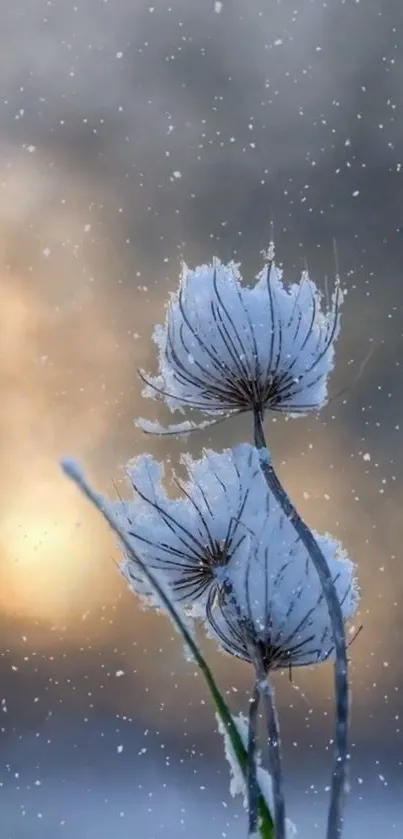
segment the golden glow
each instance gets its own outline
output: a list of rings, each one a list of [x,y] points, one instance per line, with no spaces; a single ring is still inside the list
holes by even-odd
[[[110,596],[111,587],[105,556],[100,551],[102,523],[83,521],[81,504],[71,498],[61,478],[60,485],[43,484],[39,481],[33,481],[28,494],[18,500],[18,506],[13,507],[3,521],[1,532],[1,572],[0,609],[7,613],[15,611],[54,622],[58,622],[81,615],[105,598],[107,588]]]
[[[0,334],[0,369],[1,391],[0,422],[0,461],[2,491],[0,497],[0,611],[30,615],[52,622],[76,616],[107,599],[121,582],[109,559],[114,549],[103,523],[96,518],[61,473],[58,460],[68,452],[94,464],[94,452],[108,441],[114,424],[123,377],[128,376],[110,319],[110,311],[102,289],[103,271],[113,269],[112,259],[99,269],[96,256],[87,256],[84,245],[87,215],[83,208],[79,188],[64,181],[67,209],[59,199],[60,182],[41,171],[36,158],[35,167],[20,163],[10,168],[0,193],[0,304],[2,315]],[[94,276],[99,279],[98,296],[93,289]],[[133,364],[133,351],[127,354],[127,363]]]
[[[69,632],[81,634],[80,618],[87,610],[113,604],[122,584],[110,558],[116,549],[107,528],[59,471],[58,460],[67,453],[82,459],[98,486],[107,491],[121,466],[141,449],[175,457],[184,442],[144,439],[132,426],[137,413],[153,415],[156,404],[143,406],[135,368],[150,365],[152,323],[161,317],[166,290],[154,290],[154,300],[134,283],[124,291],[117,281],[120,265],[114,247],[107,248],[103,235],[93,233],[88,184],[79,186],[58,171],[53,175],[36,159],[30,168],[26,163],[9,168],[0,192],[0,304],[2,315],[0,334],[0,464],[2,484],[0,503],[0,611],[31,616],[53,623],[67,622]],[[399,519],[401,505],[379,500],[378,475],[363,460],[348,453],[356,443],[355,435],[336,423],[326,425],[296,421],[277,435],[279,424],[267,427],[280,466],[281,452],[287,452],[287,462],[280,467],[282,476],[295,501],[312,526],[341,535],[351,556],[357,560],[364,593],[363,612],[364,631],[356,644],[368,652],[385,637],[384,609],[387,598],[393,603],[393,575],[375,573],[393,551],[385,542]],[[244,423],[218,427],[209,445],[219,448],[246,438],[251,428]],[[130,620],[120,619],[120,633],[128,632],[132,643],[134,625],[140,626],[145,618],[130,601]],[[357,658],[363,677],[373,679],[380,662],[361,652]],[[207,441],[205,437],[186,441],[195,455]],[[113,636],[107,619],[102,627]],[[378,530],[372,529],[376,510]],[[115,241],[112,229],[108,241]]]

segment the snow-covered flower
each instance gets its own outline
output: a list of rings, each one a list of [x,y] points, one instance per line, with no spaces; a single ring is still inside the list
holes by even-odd
[[[327,659],[333,652],[332,630],[319,578],[309,556],[292,524],[282,512],[266,483],[260,467],[258,450],[249,444],[243,444],[219,454],[207,449],[200,460],[193,460],[188,454],[181,458],[187,472],[187,481],[174,480],[182,496],[174,498],[168,496],[163,485],[164,468],[149,455],[140,456],[129,464],[128,476],[134,492],[133,500],[115,502],[114,510],[135,551],[169,589],[175,599],[204,620],[226,651],[249,661],[251,645],[258,648],[267,669],[310,664]],[[358,597],[353,565],[335,539],[314,534],[329,566],[345,620],[354,614]],[[125,556],[121,569],[134,590],[151,598],[151,593],[133,556]]]
[[[165,325],[156,327],[153,338],[159,349],[159,372],[155,379],[140,373],[146,384],[145,395],[163,399],[172,411],[190,407],[215,415],[220,415],[251,410],[285,412],[291,414],[301,414],[321,408],[327,399],[327,378],[334,364],[334,344],[339,332],[342,293],[338,284],[329,305],[322,308],[321,293],[305,271],[299,283],[284,286],[281,271],[271,262],[266,265],[251,288],[243,286],[238,264],[232,263],[225,265],[216,260],[212,264],[199,266],[194,271],[184,266],[178,292],[171,295],[167,310]],[[150,425],[140,421],[147,430],[153,430]]]
[[[129,501],[118,501],[113,504],[114,513],[124,531],[129,537],[135,551],[141,553],[142,560],[169,586],[175,600],[197,611],[197,603],[204,616],[206,602],[213,603],[216,589],[228,564],[233,562],[245,567],[255,537],[257,522],[260,529],[264,513],[266,488],[256,451],[252,446],[242,445],[220,454],[207,450],[200,460],[194,460],[187,454],[180,459],[188,474],[188,481],[174,480],[181,493],[181,497],[172,498],[167,495],[162,482],[164,474],[163,467],[149,455],[141,456],[129,463],[128,477],[134,491],[134,498]],[[130,556],[126,556],[122,566],[122,571],[136,592],[146,596],[151,594],[136,562]]]
[[[252,650],[258,651],[267,672],[276,669],[314,664],[327,660],[334,652],[332,630],[327,607],[317,573],[295,530],[276,505],[271,503],[268,509],[267,525],[244,563],[231,563],[226,569],[225,579],[207,616],[209,627],[226,652],[251,662]],[[359,597],[354,565],[347,557],[339,542],[330,536],[314,533],[315,537],[328,563],[345,622],[351,619],[356,610]]]

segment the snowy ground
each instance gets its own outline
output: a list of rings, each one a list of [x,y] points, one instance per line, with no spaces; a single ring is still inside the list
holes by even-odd
[[[149,749],[142,755],[135,738],[123,738],[123,744],[116,746],[115,732],[107,722],[102,733],[94,726],[92,734],[81,724],[59,729],[51,724],[47,738],[33,731],[2,745],[3,758],[0,821],[2,839],[109,839],[174,839],[181,837],[220,839],[240,839],[246,835],[245,816],[240,800],[234,801],[229,797],[227,767],[223,760],[193,757],[184,760],[173,753],[168,743],[158,746],[152,734]],[[365,777],[361,784],[354,780],[349,801],[345,839],[401,836],[403,831],[403,808],[397,779],[386,782],[376,777],[370,782]],[[326,797],[323,790],[325,774],[314,776],[306,763],[301,773],[297,764],[288,777],[290,815],[297,824],[299,839],[323,839]],[[98,740],[99,748],[92,746]]]
[[[3,839],[48,839],[62,837],[69,839],[128,839],[135,836],[144,839],[172,839],[183,836],[199,839],[232,837],[236,839],[246,836],[244,815],[238,806],[231,805],[226,809],[220,800],[211,793],[201,792],[176,784],[174,778],[168,789],[162,789],[156,773],[154,794],[149,789],[142,794],[134,790],[129,778],[117,779],[114,786],[107,786],[99,782],[88,792],[85,780],[79,776],[59,779],[56,775],[30,794],[16,791],[2,795],[1,832]],[[403,825],[402,807],[397,789],[385,794],[382,803],[372,797],[369,790],[361,802],[354,798],[350,799],[345,839],[369,836],[390,837],[402,835]],[[298,838],[305,839],[324,837],[323,820],[318,819],[321,801],[307,801],[294,796],[293,815],[298,826]]]

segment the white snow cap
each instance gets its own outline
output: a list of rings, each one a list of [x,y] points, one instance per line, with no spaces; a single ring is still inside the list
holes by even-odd
[[[321,293],[305,271],[299,283],[284,286],[281,271],[270,261],[258,276],[252,289],[243,286],[239,266],[232,262],[226,265],[215,259],[212,264],[199,266],[193,270],[184,265],[178,292],[171,295],[164,326],[157,326],[153,337],[159,349],[159,373],[154,379],[141,374],[147,385],[144,395],[163,399],[172,411],[190,407],[214,414],[260,409],[278,411],[296,415],[320,409],[327,401],[327,378],[334,365],[334,343],[339,333],[342,292],[337,284],[329,306],[322,310]]]
[[[129,537],[134,549],[148,565],[171,588],[173,598],[205,616],[205,603],[213,598],[213,592],[222,578],[223,570],[230,560],[236,560],[241,566],[250,552],[250,544],[255,538],[256,516],[265,514],[265,484],[254,447],[243,445],[233,450],[226,450],[220,454],[206,449],[201,460],[194,460],[188,455],[183,455],[181,461],[188,473],[188,481],[175,480],[183,497],[173,499],[168,496],[162,483],[164,468],[149,455],[140,456],[130,463],[127,470],[129,480],[135,493],[133,500],[116,502],[112,505],[120,524]],[[130,556],[126,556],[121,569],[134,590],[140,594],[153,597],[137,563]]]

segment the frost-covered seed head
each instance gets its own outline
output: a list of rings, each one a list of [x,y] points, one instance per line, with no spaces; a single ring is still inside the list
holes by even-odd
[[[227,566],[225,580],[216,595],[214,603],[210,600],[207,607],[208,625],[225,651],[247,661],[251,661],[251,647],[258,651],[267,671],[284,668],[315,664],[328,659],[334,652],[332,633],[327,607],[317,573],[293,528],[276,506],[271,505],[265,531],[249,554],[247,562],[242,566],[234,562]],[[346,556],[339,543],[331,537],[314,534],[328,563],[345,622],[352,617],[357,607],[358,591],[353,564]]]
[[[334,343],[339,331],[339,310],[343,295],[337,285],[330,307],[322,311],[321,295],[305,271],[299,284],[284,285],[281,272],[272,262],[265,267],[252,288],[243,287],[238,267],[233,263],[226,265],[216,262],[191,270],[184,266],[178,293],[171,296],[165,324],[156,328],[154,337],[159,349],[159,374],[154,378],[142,377],[147,385],[145,395],[162,398],[172,410],[183,410],[187,406],[212,414],[219,414],[252,410],[269,410],[297,414],[319,409],[327,400],[327,377],[333,367]]]
[[[315,663],[327,659],[333,652],[332,632],[326,603],[317,573],[293,525],[284,515],[266,484],[260,465],[258,449],[250,445],[243,444],[220,454],[207,450],[199,461],[187,455],[181,458],[189,476],[186,481],[176,481],[182,497],[170,498],[162,485],[163,467],[148,455],[137,458],[129,466],[128,475],[135,494],[133,500],[114,503],[113,507],[136,552],[171,592],[173,598],[205,621],[206,626],[227,652],[250,662],[251,645],[258,650],[267,670]],[[329,536],[315,535],[328,564],[346,621],[355,613],[358,596],[353,564],[346,557],[339,543]],[[121,568],[135,591],[152,599],[152,595],[137,563],[127,555]]]
[[[190,478],[183,482],[175,480],[182,497],[173,499],[168,497],[162,484],[163,468],[148,455],[139,457],[129,465],[128,476],[135,494],[133,500],[118,502],[113,505],[121,525],[132,541],[134,549],[154,572],[159,573],[172,592],[175,599],[190,608],[200,601],[200,610],[204,616],[203,605],[223,578],[224,570],[231,561],[244,564],[254,537],[256,511],[262,509],[262,490],[264,483],[254,449],[246,445],[218,454],[206,450],[201,460],[194,460],[188,455],[181,457]],[[140,594],[152,596],[143,579],[138,565],[130,557],[126,557],[122,569],[134,589]]]

